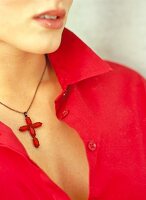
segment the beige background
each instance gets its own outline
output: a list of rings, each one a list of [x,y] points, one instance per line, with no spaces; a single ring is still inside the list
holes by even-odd
[[[67,24],[66,26],[74,32],[92,48],[98,55],[104,59],[112,60],[117,62],[122,63],[135,69],[146,77],[146,0],[74,0],[73,5],[71,9]]]

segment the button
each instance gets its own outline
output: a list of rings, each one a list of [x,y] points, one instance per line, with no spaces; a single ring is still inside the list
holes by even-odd
[[[64,98],[67,94],[67,91],[66,90],[63,94]]]
[[[68,94],[70,87],[68,86],[64,92],[63,95],[64,97]]]
[[[66,117],[69,113],[69,110],[64,110],[60,115],[60,119],[62,119]]]
[[[97,147],[97,145],[95,141],[91,140],[90,142],[89,140],[88,147],[91,151],[95,151]]]

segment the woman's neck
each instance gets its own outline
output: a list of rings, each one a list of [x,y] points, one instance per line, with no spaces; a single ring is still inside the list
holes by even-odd
[[[35,89],[40,79],[46,64],[46,58],[44,54],[32,54],[27,52],[23,52],[16,50],[16,49],[12,51],[12,49],[8,48],[7,49],[4,47],[0,46],[0,97],[6,95],[11,94],[15,92],[19,97],[19,93],[28,93]],[[48,70],[47,68],[43,77],[42,82],[48,80]]]

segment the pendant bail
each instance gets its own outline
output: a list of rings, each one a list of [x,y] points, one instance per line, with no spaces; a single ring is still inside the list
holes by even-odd
[[[24,116],[27,117],[27,112],[24,112]]]

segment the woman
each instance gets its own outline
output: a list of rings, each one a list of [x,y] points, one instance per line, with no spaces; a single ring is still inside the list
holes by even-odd
[[[64,27],[72,0],[20,0],[0,0],[0,113],[0,199],[5,200],[13,199],[30,200],[119,200],[145,200],[146,196],[146,122],[146,97],[144,81],[142,77],[133,71],[116,63],[103,61],[85,44],[74,34]]]

